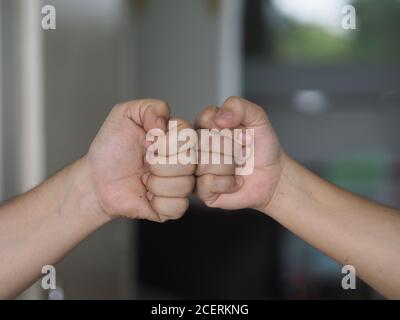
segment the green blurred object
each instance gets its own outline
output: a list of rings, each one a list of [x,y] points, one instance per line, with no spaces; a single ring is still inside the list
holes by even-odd
[[[351,50],[351,38],[347,36],[331,33],[321,26],[300,24],[288,20],[285,27],[277,31],[278,34],[275,51],[275,58],[279,60],[283,60],[290,63],[301,62],[341,62],[349,57]]]
[[[281,23],[274,25],[275,33],[273,51],[273,60],[294,63],[377,63],[381,62],[388,63],[398,63],[400,59],[400,38],[398,34],[400,27],[400,1],[394,0],[354,0],[348,2],[356,8],[356,30],[344,30],[340,32],[335,32],[319,25],[301,23],[287,16],[280,16]]]
[[[333,183],[341,187],[366,196],[372,195],[388,181],[390,164],[390,159],[386,153],[374,152],[368,153],[358,153],[339,157],[328,164],[326,172],[326,178]]]

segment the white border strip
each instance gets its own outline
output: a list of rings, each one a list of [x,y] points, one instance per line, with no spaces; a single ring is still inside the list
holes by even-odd
[[[20,127],[18,140],[17,142],[19,150],[18,155],[18,165],[20,170],[19,179],[20,192],[24,192],[34,187],[44,179],[45,175],[45,124],[44,91],[44,68],[43,45],[41,22],[41,0],[19,0],[18,7],[19,24],[18,47],[21,53],[20,86]],[[32,286],[19,296],[19,299],[34,300],[43,298],[43,293],[39,281]]]
[[[229,96],[242,94],[242,66],[243,62],[242,57],[242,34],[243,16],[244,5],[243,0],[221,0],[219,23],[219,36],[217,40],[219,48],[218,49],[218,95],[218,101],[221,105]]]
[[[20,46],[22,55],[21,101],[21,127],[20,144],[21,152],[20,154],[23,158],[21,162],[21,191],[25,191],[37,185],[44,179],[45,175],[45,116],[44,99],[43,44],[41,24],[41,0],[31,0],[20,2],[21,16],[21,23]]]
[[[4,151],[3,147],[4,133],[3,120],[4,122],[3,106],[4,102],[3,97],[3,67],[2,69],[3,61],[3,34],[2,30],[3,12],[3,5],[0,0],[0,202],[4,200]]]

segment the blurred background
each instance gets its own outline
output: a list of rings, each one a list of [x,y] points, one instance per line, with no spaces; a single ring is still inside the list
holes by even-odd
[[[175,114],[190,120],[207,104],[220,105],[229,95],[240,95],[266,107],[286,151],[319,175],[349,190],[392,206],[400,207],[400,36],[400,1],[394,0],[109,0],[0,0],[0,199],[5,200],[27,190],[84,154],[111,107],[119,101],[142,97],[152,97],[167,100]],[[148,299],[152,298],[267,299],[381,299],[379,295],[358,279],[356,290],[343,290],[341,286],[341,266],[279,226],[271,219],[250,210],[231,212],[207,209],[193,198],[188,213],[182,220],[161,225],[148,222],[116,221],[100,230],[82,243],[57,266],[57,290],[45,293],[37,284],[20,297],[30,299]],[[53,5],[56,10],[56,30],[43,30],[41,9],[44,5]],[[356,11],[356,29],[343,29],[344,5],[353,5]]]

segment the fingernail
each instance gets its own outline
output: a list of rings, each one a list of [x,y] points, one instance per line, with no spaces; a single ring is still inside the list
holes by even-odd
[[[241,176],[236,176],[235,181],[236,179],[236,184],[240,187],[243,185],[244,181],[243,177]]]
[[[159,117],[157,120],[157,127],[165,132],[166,132],[167,128],[166,121],[166,119],[162,117]]]
[[[147,192],[146,195],[149,201],[150,201],[154,198],[154,194],[150,192]]]
[[[142,176],[142,180],[141,178],[143,184],[146,186],[147,186],[147,182],[150,174],[147,172],[146,174],[145,172]]]
[[[217,114],[217,117],[223,119],[221,118],[226,119],[231,119],[233,117],[233,113],[230,111],[225,110],[221,109]]]

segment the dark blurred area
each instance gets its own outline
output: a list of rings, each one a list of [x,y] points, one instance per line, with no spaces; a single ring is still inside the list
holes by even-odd
[[[192,121],[197,113],[206,105],[220,105],[229,95],[240,95],[266,108],[286,152],[322,177],[346,189],[391,206],[400,207],[400,36],[400,2],[396,0],[107,0],[29,0],[29,6],[22,0],[0,0],[1,25],[0,96],[0,199],[6,199],[23,192],[85,153],[102,122],[113,105],[119,101],[142,97],[160,98],[168,101],[174,114]],[[119,220],[105,227],[79,245],[57,268],[59,297],[66,299],[197,299],[382,299],[377,293],[358,279],[357,290],[342,290],[342,266],[308,245],[266,216],[251,210],[232,212],[206,208],[193,197],[190,208],[183,219],[160,225],[151,222]],[[40,29],[40,9],[45,4],[53,4],[57,12],[57,30],[45,31]],[[342,24],[345,5],[353,5],[356,15],[356,29],[345,29]],[[51,299],[47,292],[34,287],[22,297]]]
[[[280,227],[259,214],[250,210],[244,210],[236,212],[230,212],[214,209],[208,209],[198,204],[193,204],[190,208],[187,215],[179,222],[162,225],[155,225],[144,222],[140,225],[139,241],[142,245],[138,258],[140,262],[139,281],[144,285],[143,298],[154,297],[152,293],[145,290],[155,290],[160,298],[211,299],[236,299],[243,298],[254,299],[277,298],[282,297],[279,280],[276,276],[279,272],[279,251],[276,245],[279,241]]]

